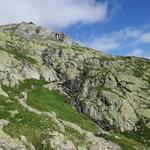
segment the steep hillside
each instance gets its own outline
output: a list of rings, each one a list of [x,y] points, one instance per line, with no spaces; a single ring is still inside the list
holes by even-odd
[[[24,23],[0,26],[0,149],[29,149],[40,149],[72,150],[76,149],[81,150],[125,149],[123,150],[146,149],[150,148],[150,60],[142,58],[130,57],[124,57],[120,56],[116,57],[108,56],[101,52],[89,48],[83,47],[74,42],[63,33],[57,33],[35,25],[32,22],[28,23]]]

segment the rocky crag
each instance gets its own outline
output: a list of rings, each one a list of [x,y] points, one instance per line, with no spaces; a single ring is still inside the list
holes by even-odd
[[[75,150],[73,149],[83,150],[126,149],[149,149],[150,145],[150,60],[142,58],[115,56],[117,57],[109,56],[99,51],[81,46],[73,41],[64,34],[50,31],[31,22],[27,23],[23,23],[0,26],[0,149],[42,149]]]

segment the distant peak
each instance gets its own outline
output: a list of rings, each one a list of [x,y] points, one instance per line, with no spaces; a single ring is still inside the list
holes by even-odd
[[[61,32],[56,32],[52,30],[50,30],[41,26],[39,26],[32,22],[20,22],[22,23],[15,24],[11,24],[3,26],[0,27],[1,28],[3,29],[7,27],[7,28],[11,28],[10,29],[15,27],[15,29],[14,33],[19,36],[27,39],[31,39],[44,40],[50,40],[59,42],[63,43],[67,45],[78,44],[72,41],[65,33]]]

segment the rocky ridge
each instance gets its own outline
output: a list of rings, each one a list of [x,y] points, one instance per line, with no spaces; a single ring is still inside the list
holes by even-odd
[[[47,30],[47,29],[37,26],[33,22],[27,23],[24,22],[20,24],[12,24],[0,27],[0,83],[1,81],[0,89],[0,94],[8,99],[10,98],[10,93],[3,87],[17,88],[21,82],[32,79],[41,80],[47,82],[44,86],[50,90],[59,90],[60,93],[66,97],[68,103],[72,105],[76,110],[82,114],[84,114],[93,120],[102,130],[109,131],[120,131],[118,132],[138,131],[139,126],[136,125],[142,120],[148,130],[150,126],[150,60],[142,58],[130,57],[122,57],[120,56],[116,57],[108,56],[98,51],[84,47],[82,47],[70,39],[63,33],[59,33]],[[65,135],[59,131],[54,132],[50,131],[49,130],[50,138],[48,143],[55,149],[84,149],[88,148],[92,150],[93,148],[86,146],[92,141],[88,141],[90,136],[85,140],[86,142],[81,147],[83,148],[76,147],[71,140],[65,141]],[[97,149],[120,149],[115,144],[109,147],[110,143],[107,143],[103,138],[94,137],[95,141],[100,141],[100,145],[94,148]],[[60,148],[59,145],[62,146],[64,142],[68,146]],[[59,120],[57,116],[55,120]],[[59,126],[55,121],[56,126]]]

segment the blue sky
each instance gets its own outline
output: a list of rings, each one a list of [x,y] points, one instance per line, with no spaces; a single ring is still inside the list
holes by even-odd
[[[44,26],[50,29],[50,30],[63,31],[73,39],[77,41],[83,45],[94,48],[98,50],[103,51],[108,54],[115,55],[132,55],[142,57],[150,58],[150,0],[10,0],[0,0],[1,7],[0,12],[0,24],[16,23],[24,21],[32,21],[39,25]]]
[[[64,31],[74,39],[81,42],[88,46],[93,47],[100,50],[104,50],[107,53],[113,55],[133,55],[141,57],[145,57],[150,58],[150,1],[148,0],[112,0],[111,2],[107,1],[108,5],[108,15],[104,21],[102,22],[98,22],[91,25],[83,25],[79,26],[78,24],[70,27],[64,30]],[[145,36],[143,35],[147,34],[147,42],[144,41],[138,40],[136,36]],[[134,36],[133,38],[130,34],[133,32],[142,32]],[[113,10],[113,15],[109,12]],[[115,36],[119,36],[118,38]]]

